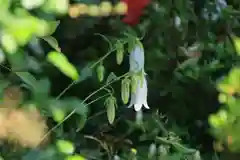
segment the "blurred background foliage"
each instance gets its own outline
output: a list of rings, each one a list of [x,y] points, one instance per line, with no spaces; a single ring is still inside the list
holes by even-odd
[[[56,159],[77,160],[117,160],[121,159],[132,160],[138,159],[161,160],[198,160],[239,159],[240,143],[239,135],[240,129],[239,121],[240,93],[240,41],[238,37],[240,29],[240,0],[230,0],[226,2],[222,0],[154,0],[145,8],[139,24],[132,26],[123,23],[121,19],[126,12],[126,6],[116,0],[109,1],[91,0],[0,0],[0,47],[1,78],[0,89],[1,93],[0,124],[1,153],[2,159],[10,160],[21,159],[52,160]],[[121,80],[128,77],[129,63],[129,51],[136,39],[140,40],[144,48],[146,61],[145,70],[148,82],[148,103],[151,109],[138,112],[128,108],[121,99],[121,92],[125,91],[121,86]]]

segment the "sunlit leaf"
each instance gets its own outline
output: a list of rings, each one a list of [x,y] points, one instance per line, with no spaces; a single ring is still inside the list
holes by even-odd
[[[27,9],[32,9],[37,8],[42,5],[45,1],[46,0],[34,0],[36,1],[28,0],[21,0],[21,4]]]
[[[79,77],[78,71],[77,70],[68,60],[65,56],[65,55],[59,52],[51,51],[53,52],[49,52],[49,54],[47,56],[48,61],[58,68],[62,73],[74,80],[77,80]]]
[[[47,42],[52,48],[59,52],[61,52],[61,48],[60,48],[58,43],[56,39],[54,37],[50,36],[46,36],[44,37],[40,37]]]
[[[72,142],[65,140],[58,140],[56,144],[57,147],[59,151],[66,154],[70,154],[74,153],[75,149],[75,147]]]
[[[54,121],[58,122],[59,123],[63,121],[66,115],[65,111],[61,108],[59,107],[55,107],[55,106],[51,108],[52,112],[52,114]]]
[[[12,54],[16,52],[18,47],[18,45],[16,41],[13,36],[7,33],[3,32],[1,36],[1,43],[3,47],[6,52]]]
[[[66,156],[68,157],[64,159],[66,160],[87,160],[87,159],[80,155],[72,155],[70,156]]]
[[[240,56],[240,38],[235,36],[233,36],[233,40],[236,51],[239,56]]]
[[[49,27],[48,35],[52,35],[56,30],[60,23],[60,21],[48,21]]]

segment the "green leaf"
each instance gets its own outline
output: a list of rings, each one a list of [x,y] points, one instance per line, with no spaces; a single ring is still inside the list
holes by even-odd
[[[17,50],[18,49],[18,45],[16,41],[12,35],[5,32],[3,32],[1,36],[1,40],[0,38],[2,46],[6,52],[10,54],[14,54]]]
[[[51,22],[48,21],[49,26],[50,30],[49,29],[48,35],[52,35],[55,31],[59,25],[60,23],[60,21],[49,21]]]
[[[182,69],[184,69],[188,67],[196,65],[199,59],[200,58],[190,58],[186,60],[178,66],[179,67],[175,69],[177,70]]]
[[[28,64],[26,58],[26,54],[23,53],[25,52],[17,52],[13,54],[9,54],[8,53],[7,58],[9,61],[11,65],[11,68],[13,72],[16,71],[26,71],[26,70],[28,66]]]
[[[86,115],[88,111],[87,104],[83,103],[82,100],[78,99],[79,98],[75,98],[71,97],[73,98],[66,98],[61,101],[59,102],[61,102],[61,106],[65,108],[64,109],[68,112],[72,112],[70,111],[75,110],[75,114],[76,113],[80,115]]]
[[[239,37],[233,36],[233,42],[237,53],[240,57],[240,38]]]
[[[4,89],[8,87],[10,85],[10,81],[6,80],[0,80],[0,103],[3,99],[2,100],[3,94]]]
[[[81,82],[89,78],[90,76],[91,78],[93,74],[93,70],[91,69],[89,64],[88,64],[81,70],[80,77],[81,78],[79,78],[77,83]]]
[[[28,72],[15,72],[15,74],[21,78],[23,82],[30,86],[33,91],[37,91],[36,90],[37,81],[33,75]]]
[[[112,71],[107,78],[106,83],[107,84],[111,82],[116,80],[118,78]]]
[[[47,37],[40,37],[47,42],[52,48],[59,52],[61,52],[61,48],[60,48],[58,43],[56,39],[54,37],[50,36],[45,36]]]
[[[187,154],[194,153],[197,151],[194,149],[185,147],[185,146],[181,144],[176,142],[177,143],[172,143],[173,147],[178,151],[181,153],[186,153]]]
[[[78,126],[77,131],[78,132],[83,129],[87,121],[87,116],[85,115],[81,115],[80,118]]]
[[[58,122],[59,123],[63,121],[66,115],[65,111],[61,108],[59,107],[55,107],[55,106],[51,108],[52,112],[52,114],[54,121]]]
[[[68,156],[64,159],[67,160],[88,160],[80,155],[70,155],[72,156]]]
[[[35,89],[32,94],[33,94],[33,98],[35,102],[43,108],[46,107],[48,107],[49,98],[50,84],[51,86],[49,79],[45,78],[38,80],[35,85]]]
[[[75,147],[72,142],[65,140],[58,140],[56,144],[57,147],[59,151],[66,154],[70,154],[74,153],[75,149]]]
[[[29,151],[26,155],[23,156],[21,160],[34,160],[32,159],[37,160],[47,160],[52,159],[50,160],[55,160],[56,155],[55,157],[57,151],[56,150],[55,148],[51,147],[48,148],[44,150],[38,150],[34,149]]]
[[[48,61],[58,68],[62,73],[74,80],[77,80],[79,77],[78,71],[77,70],[68,60],[65,56],[65,55],[59,52],[53,51],[49,53],[48,53],[47,57]]]

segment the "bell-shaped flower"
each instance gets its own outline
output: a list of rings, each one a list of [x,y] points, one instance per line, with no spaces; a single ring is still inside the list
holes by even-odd
[[[146,109],[147,109],[151,108],[148,106],[147,99],[147,93],[148,91],[146,77],[144,76],[141,77],[142,79],[139,78],[138,80],[137,87],[135,92],[134,93],[132,90],[130,103],[128,107],[129,108],[131,107],[134,106],[135,111],[140,111],[143,105]]]
[[[141,110],[142,106],[143,106],[148,109],[149,109],[149,107],[147,103],[147,94],[148,90],[147,85],[147,81],[145,76],[144,67],[144,61],[145,59],[143,46],[139,43],[135,45],[135,47],[130,54],[129,60],[130,66],[130,73],[135,74],[141,74],[140,78],[137,79],[136,90],[131,92],[131,99],[130,103],[128,107],[134,106],[135,111],[137,111]]]
[[[130,72],[135,73],[137,73],[141,71],[144,71],[144,61],[145,59],[143,47],[139,44],[140,45],[136,45],[132,52],[130,54],[129,58],[130,68]]]

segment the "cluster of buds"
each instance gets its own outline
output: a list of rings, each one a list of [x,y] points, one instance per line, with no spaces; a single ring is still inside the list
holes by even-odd
[[[81,3],[77,4],[73,4],[73,5],[69,7],[69,12],[68,12],[70,17],[74,18],[85,15],[85,16],[98,17],[114,15],[122,15],[126,14],[127,10],[127,4],[123,2],[118,2],[118,3],[114,5],[110,2],[106,1],[104,1],[99,4],[100,5],[95,4],[91,4],[89,5]]]

